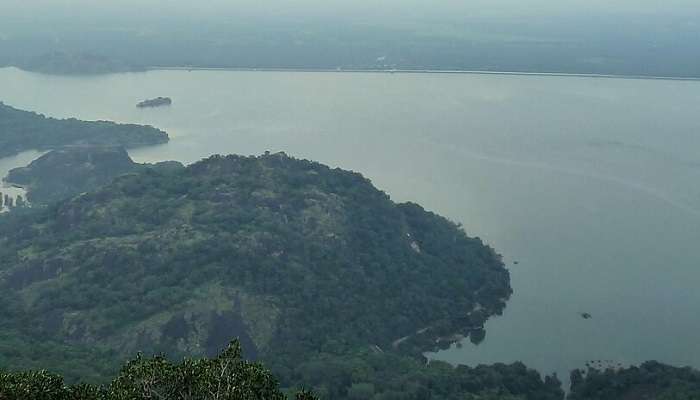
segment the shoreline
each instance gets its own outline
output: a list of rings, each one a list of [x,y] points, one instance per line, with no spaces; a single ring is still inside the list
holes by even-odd
[[[647,75],[603,74],[583,73],[549,72],[507,71],[476,70],[443,69],[379,69],[357,68],[289,68],[279,67],[275,68],[231,67],[197,67],[175,66],[152,66],[144,68],[146,72],[153,71],[219,71],[242,72],[287,72],[310,73],[366,73],[389,74],[434,74],[457,75],[486,75],[519,76],[566,77],[593,78],[618,79],[651,80],[690,81],[700,81],[700,77],[682,77]]]
[[[466,75],[526,76],[543,77],[564,77],[587,78],[646,80],[682,81],[700,81],[700,76],[676,76],[620,74],[573,73],[561,72],[500,71],[492,70],[431,69],[415,69],[405,68],[399,69],[345,68],[260,67],[199,67],[177,66],[151,66],[130,70],[96,73],[49,73],[26,70],[16,66],[0,66],[0,69],[13,68],[26,72],[49,76],[70,77],[75,78],[134,73],[142,73],[154,71],[186,71],[190,72],[201,71],[244,72],[333,73],[402,74]]]

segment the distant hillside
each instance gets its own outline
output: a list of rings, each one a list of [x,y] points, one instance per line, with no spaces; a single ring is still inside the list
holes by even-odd
[[[539,374],[520,365],[456,369],[440,362],[426,366],[421,353],[443,347],[466,335],[483,340],[483,324],[489,316],[501,313],[510,294],[509,275],[498,254],[445,219],[410,203],[396,204],[361,175],[278,154],[256,157],[216,156],[182,169],[151,169],[118,177],[112,184],[43,210],[0,216],[0,364],[18,368],[48,368],[66,373],[73,378],[107,379],[118,363],[138,351],[165,352],[173,357],[215,355],[232,338],[239,337],[248,357],[264,360],[288,387],[310,382],[323,398],[400,398],[425,391],[463,398],[463,394],[495,390],[529,399],[561,399],[558,380],[542,381]]]
[[[81,52],[77,53],[58,51],[54,51],[30,58],[24,61],[20,62],[17,66],[27,71],[49,74],[66,75],[84,75],[139,71],[146,70],[143,68],[133,66],[108,57],[92,53]]]
[[[27,197],[34,205],[45,204],[69,198],[81,193],[94,190],[109,183],[116,177],[124,174],[138,171],[148,168],[184,168],[179,162],[169,162],[150,165],[134,163],[124,148],[117,146],[67,146],[49,152],[35,160],[28,166],[11,170],[5,180],[10,183],[24,187],[27,191]]]
[[[23,151],[35,149],[42,150],[52,149],[60,146],[80,144],[85,145],[98,145],[123,146],[127,148],[165,143],[169,140],[168,135],[162,131],[150,126],[127,124],[121,124],[105,121],[82,121],[75,119],[58,119],[46,117],[40,114],[16,109],[0,102],[0,158],[16,154]]]
[[[553,18],[546,8],[522,6],[532,11],[532,17],[505,18],[477,16],[500,8],[513,9],[504,2],[488,2],[495,7],[479,7],[470,1],[415,3],[419,7],[425,7],[425,14],[404,3],[397,3],[389,16],[380,11],[384,3],[365,3],[373,6],[357,13],[333,11],[328,17],[313,17],[302,7],[291,6],[271,19],[255,17],[236,8],[209,18],[194,17],[185,12],[174,18],[173,11],[153,7],[154,15],[134,17],[132,7],[121,7],[120,12],[109,13],[99,22],[90,18],[53,18],[47,13],[47,24],[33,26],[12,15],[12,6],[0,15],[0,66],[14,66],[43,73],[74,74],[111,73],[157,67],[334,70],[339,69],[390,70],[397,69],[420,70],[515,71],[533,73],[601,74],[700,78],[700,25],[695,11],[672,16],[674,7],[666,7],[662,13],[652,1],[628,3],[629,11],[611,14],[609,6],[597,3],[606,12],[576,12],[569,6],[570,15]],[[428,14],[459,4],[463,12],[449,12],[438,18]],[[634,11],[642,3],[655,10],[643,13]],[[83,9],[75,10],[64,4],[71,16],[80,15]],[[398,17],[414,14],[417,19]],[[347,2],[351,9],[357,2]]]

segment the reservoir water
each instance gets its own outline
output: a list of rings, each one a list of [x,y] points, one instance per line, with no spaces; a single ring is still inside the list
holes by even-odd
[[[5,212],[9,210],[8,206],[5,203],[5,196],[12,199],[13,204],[20,195],[26,200],[26,194],[24,189],[16,187],[1,181],[3,177],[7,176],[9,171],[14,168],[26,165],[43,154],[43,152],[35,151],[29,151],[10,157],[0,158],[0,196],[2,196],[3,200],[0,205],[0,212]]]
[[[215,153],[261,154],[265,151],[280,151],[363,173],[396,201],[411,200],[463,224],[470,235],[480,236],[505,256],[515,292],[503,316],[488,321],[486,340],[477,347],[468,342],[433,356],[450,362],[469,364],[520,361],[545,373],[558,372],[560,376],[592,359],[627,364],[652,359],[674,364],[700,367],[700,252],[700,82],[579,77],[454,74],[417,74],[209,71],[157,71],[90,77],[62,77],[38,75],[10,68],[0,69],[0,102],[52,116],[149,124],[167,130],[173,140],[165,145],[130,151],[136,161],[149,162],[173,159],[189,163]],[[136,102],[160,96],[172,97],[172,107],[137,110]],[[0,173],[31,160],[31,152],[18,157],[0,160]]]

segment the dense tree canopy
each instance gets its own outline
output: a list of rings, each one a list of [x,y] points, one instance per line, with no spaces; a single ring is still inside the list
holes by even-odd
[[[602,371],[590,368],[586,371],[576,370],[571,373],[571,393],[568,399],[575,400],[608,400],[631,399],[658,400],[700,400],[700,371],[689,368],[677,368],[652,361],[640,365],[622,369],[609,369]]]
[[[216,156],[185,168],[148,169],[121,177],[100,189],[39,210],[23,210],[0,218],[0,347],[13,351],[0,352],[0,364],[25,369],[47,368],[64,373],[70,381],[84,377],[103,382],[129,354],[165,352],[173,357],[215,355],[232,337],[240,337],[248,357],[264,360],[288,388],[310,381],[325,398],[356,398],[371,391],[377,399],[397,397],[399,392],[412,390],[417,400],[424,391],[436,392],[441,371],[449,370],[436,364],[425,365],[422,353],[445,346],[473,332],[482,339],[484,320],[502,311],[510,294],[509,277],[498,254],[451,222],[412,203],[396,204],[361,175],[278,154],[256,157]],[[522,376],[528,389],[509,388],[505,379],[477,380],[475,384],[461,384],[481,370],[449,369],[455,378],[444,390],[444,398],[486,390],[515,395],[558,391],[558,385],[542,381],[537,373],[515,366],[484,370],[487,376]],[[36,350],[46,343],[54,343],[46,353]],[[421,385],[404,385],[420,377]],[[375,373],[357,375],[361,369]]]
[[[173,363],[162,356],[147,358],[140,355],[123,366],[119,374],[110,384],[102,386],[86,384],[66,385],[61,376],[44,371],[7,373],[0,371],[0,400],[159,400],[284,400],[286,397],[279,388],[277,381],[267,369],[260,364],[248,362],[242,359],[239,342],[234,342],[219,355],[210,359],[186,359],[179,363]],[[307,392],[301,391],[295,394],[296,400],[314,400],[314,396]]]
[[[27,189],[27,199],[35,206],[44,205],[66,199],[82,193],[95,190],[111,182],[115,177],[149,168],[159,168],[176,169],[183,168],[182,164],[173,161],[154,164],[136,164],[129,156],[126,150],[120,146],[66,146],[46,153],[27,166],[11,170],[5,180],[15,185],[19,185]]]
[[[10,156],[23,151],[35,149],[44,150],[71,144],[112,145],[131,147],[163,143],[168,141],[168,135],[164,132],[153,127],[129,124],[118,124],[113,122],[103,121],[86,122],[75,119],[59,119],[49,118],[39,114],[13,108],[0,102],[0,157]]]

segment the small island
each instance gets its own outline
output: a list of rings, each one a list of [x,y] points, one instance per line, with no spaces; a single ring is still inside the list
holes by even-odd
[[[172,105],[172,99],[168,97],[157,97],[157,98],[145,100],[137,104],[137,108],[150,108],[157,107],[168,106]]]

